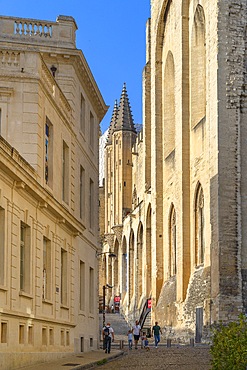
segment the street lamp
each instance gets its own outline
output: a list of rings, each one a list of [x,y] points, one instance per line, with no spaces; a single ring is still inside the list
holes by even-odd
[[[114,287],[108,284],[105,285],[103,285],[103,328],[105,325],[105,294],[106,294],[105,290],[107,289],[111,289]]]

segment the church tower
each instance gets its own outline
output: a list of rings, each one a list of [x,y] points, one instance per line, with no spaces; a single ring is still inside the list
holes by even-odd
[[[132,147],[136,138],[136,133],[130,105],[125,83],[124,83],[119,105],[115,102],[107,139],[105,152],[106,154],[106,171],[105,175],[106,179],[106,229],[108,233],[112,232],[111,227],[122,224],[123,218],[130,212],[132,204]]]

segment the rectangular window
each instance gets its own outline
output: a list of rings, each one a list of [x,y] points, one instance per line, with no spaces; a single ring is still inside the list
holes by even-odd
[[[94,294],[95,290],[94,283],[94,269],[90,267],[89,274],[89,310],[90,312],[94,312]]]
[[[89,196],[89,221],[90,229],[93,229],[94,225],[94,183],[92,179],[90,179],[90,183]]]
[[[52,186],[53,172],[53,127],[51,123],[47,117],[46,116],[45,131],[45,181],[51,188]]]
[[[33,344],[33,326],[28,326],[28,344],[31,345]]]
[[[20,325],[19,326],[19,344],[24,344],[24,325],[22,324]]]
[[[81,165],[80,167],[80,218],[83,218],[84,214],[85,206],[85,171],[83,167]]]
[[[63,249],[61,249],[61,302],[63,305],[67,305],[67,252]]]
[[[0,284],[3,285],[4,285],[5,267],[5,210],[1,208],[0,209]]]
[[[54,345],[54,332],[53,328],[50,328],[49,331],[49,345]]]
[[[61,346],[64,346],[65,344],[65,334],[63,328],[61,331]]]
[[[90,113],[90,145],[93,150],[94,146],[94,123],[95,125],[94,119],[94,117],[91,111]]]
[[[47,343],[47,328],[43,327],[42,330],[42,345],[45,345],[46,347]]]
[[[70,344],[70,338],[69,331],[66,331],[66,346],[69,346]]]
[[[63,201],[67,203],[68,205],[69,199],[69,148],[65,142],[63,140],[63,144],[62,163],[62,197]]]
[[[86,114],[85,105],[85,100],[82,94],[81,94],[80,111],[80,129],[83,133],[84,135],[85,133],[85,112]]]
[[[1,325],[1,343],[7,343],[7,323],[2,322]]]
[[[90,346],[92,349],[93,345],[93,338],[90,338]]]
[[[80,261],[80,310],[85,310],[85,263],[82,261]]]
[[[30,227],[29,227],[22,222],[21,221],[20,236],[20,290],[25,292],[30,293],[31,275],[31,249],[30,240],[31,242],[30,233]]]
[[[51,298],[51,278],[52,274],[51,269],[51,241],[44,237],[43,240],[43,299],[46,300],[50,300]]]

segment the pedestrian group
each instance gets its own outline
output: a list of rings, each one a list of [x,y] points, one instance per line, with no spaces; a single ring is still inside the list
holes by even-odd
[[[138,342],[141,337],[141,348],[145,348],[148,352],[150,350],[149,345],[149,343],[146,332],[141,332],[141,327],[138,320],[136,320],[134,326],[129,330],[127,334],[128,338],[128,345],[129,349],[132,349],[133,343],[133,336],[134,338],[134,343],[135,349],[138,349]],[[103,348],[105,351],[105,353],[110,353],[111,349],[111,343],[114,342],[114,331],[109,322],[103,327],[102,331],[103,341]],[[154,336],[154,340],[155,348],[158,348],[158,345],[160,341],[160,334],[162,334],[162,332],[160,326],[159,327],[157,320],[152,328],[152,331]]]

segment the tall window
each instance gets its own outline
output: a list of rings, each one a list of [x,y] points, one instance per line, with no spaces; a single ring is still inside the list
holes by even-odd
[[[92,179],[90,179],[90,183],[89,196],[89,203],[90,207],[89,212],[90,212],[89,217],[90,224],[90,228],[93,229],[94,225],[94,183]]]
[[[83,167],[81,165],[80,168],[80,218],[83,218],[85,210],[85,171]]]
[[[30,291],[30,284],[31,268],[30,264],[31,260],[31,252],[30,239],[31,241],[30,234],[30,227],[29,227],[22,222],[21,221],[20,236],[21,234],[20,241],[20,290],[29,293]]]
[[[80,310],[85,310],[85,263],[82,261],[80,261]]]
[[[63,163],[62,164],[62,186],[63,184],[62,191],[62,198],[64,202],[68,203],[69,201],[69,148],[65,142],[64,140],[63,143],[63,155],[62,159]]]
[[[80,129],[84,134],[85,132],[85,112],[86,114],[85,109],[85,100],[83,95],[81,94],[80,111]]]
[[[4,285],[5,266],[5,213],[4,209],[0,208],[0,284],[3,285]]]
[[[50,187],[52,186],[53,170],[52,162],[53,160],[53,128],[51,123],[47,117],[46,116],[45,131],[45,181]]]
[[[89,274],[89,310],[90,312],[94,312],[94,294],[95,290],[94,283],[94,269],[90,267]]]
[[[198,265],[203,264],[204,262],[205,243],[204,236],[204,199],[203,190],[200,184],[197,189],[195,205],[195,264]]]
[[[90,114],[90,145],[93,149],[94,147],[94,126],[95,122],[94,117],[91,111]]]
[[[63,249],[61,249],[61,303],[65,305],[67,305],[67,292],[68,294],[67,287],[67,283],[68,285],[67,278],[68,278],[67,271],[67,252]]]
[[[1,322],[1,343],[7,343],[7,323],[3,322]]]
[[[43,299],[47,299],[50,300],[51,298],[51,243],[49,239],[43,238]]]
[[[169,229],[169,241],[170,269],[170,276],[172,276],[176,275],[177,269],[177,256],[176,237],[176,213],[173,204],[170,212]]]

